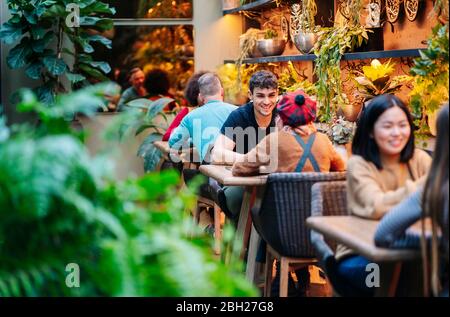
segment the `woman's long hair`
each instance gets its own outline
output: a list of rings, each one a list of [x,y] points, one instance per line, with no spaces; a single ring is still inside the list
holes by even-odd
[[[432,237],[431,246],[426,242],[425,235],[425,221],[422,221],[422,248],[424,276],[424,288],[425,296],[430,296],[430,285],[434,296],[438,296],[441,288],[439,275],[440,267],[440,258],[438,232],[440,227],[442,239],[448,244],[449,235],[448,230],[448,214],[444,216],[444,212],[448,213],[448,207],[449,183],[449,109],[448,102],[440,112],[437,121],[437,135],[435,149],[432,163],[424,189],[422,201],[423,219],[430,217],[432,225]],[[446,254],[447,265],[448,263],[448,254]],[[431,262],[429,257],[431,252]],[[443,251],[448,253],[448,250]]]

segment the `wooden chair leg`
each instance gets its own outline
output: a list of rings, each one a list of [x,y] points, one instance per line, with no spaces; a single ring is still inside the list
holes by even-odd
[[[221,211],[220,207],[216,204],[214,204],[214,237],[215,245],[214,250],[216,255],[220,255],[221,251],[222,234],[221,231]]]
[[[264,297],[270,297],[271,295],[272,278],[273,266],[273,259],[272,255],[268,249],[266,252],[265,275],[264,292]]]
[[[200,219],[201,207],[199,202],[198,201],[193,215],[194,216],[194,220],[197,225],[199,224]]]
[[[280,283],[279,296],[282,297],[287,297],[288,295],[288,281],[289,267],[289,263],[285,257],[281,257],[280,262]]]

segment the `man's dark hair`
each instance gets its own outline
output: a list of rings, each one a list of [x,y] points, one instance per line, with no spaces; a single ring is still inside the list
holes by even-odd
[[[394,107],[398,107],[406,114],[411,131],[409,139],[405,147],[401,152],[400,161],[403,163],[407,163],[413,156],[415,147],[414,142],[414,127],[412,118],[408,108],[398,97],[388,94],[383,94],[385,95],[378,96],[371,100],[367,107],[363,111],[357,122],[357,127],[352,144],[352,153],[355,155],[360,155],[367,161],[369,161],[376,165],[377,169],[382,169],[382,165],[378,145],[377,145],[373,136],[374,126],[379,117],[387,110]]]
[[[184,95],[189,104],[194,107],[198,106],[199,85],[198,80],[201,76],[207,73],[207,71],[199,71],[192,75],[188,81],[184,93]]]
[[[253,74],[251,77],[249,84],[249,88],[251,93],[253,93],[255,88],[268,89],[277,89],[278,91],[278,80],[277,78],[272,72],[263,70],[264,71],[259,71]]]
[[[163,95],[167,95],[170,87],[170,83],[168,75],[166,71],[159,69],[155,69],[146,74],[145,79],[144,86],[150,96]]]

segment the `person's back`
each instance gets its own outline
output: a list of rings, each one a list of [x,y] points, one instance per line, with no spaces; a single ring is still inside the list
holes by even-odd
[[[169,146],[173,148],[178,149],[185,145],[186,141],[190,140],[197,150],[202,161],[206,158],[210,147],[215,141],[220,132],[220,129],[230,114],[232,112],[238,108],[236,106],[223,102],[223,90],[219,78],[214,73],[206,73],[198,79],[199,87],[199,97],[202,101],[203,105],[199,108],[195,109],[185,116],[178,127],[173,132],[169,140]]]
[[[278,113],[285,126],[282,130],[271,134],[267,136],[258,144],[256,148],[249,152],[242,161],[235,163],[232,170],[233,175],[242,176],[247,175],[258,174],[262,168],[264,173],[281,172],[318,172],[341,171],[345,171],[345,163],[334,148],[326,135],[316,131],[313,122],[316,116],[316,103],[300,90],[293,93],[289,93],[284,96],[280,102],[278,108]]]
[[[220,133],[220,129],[231,112],[235,110],[237,107],[219,100],[213,100],[206,103],[202,106],[193,110],[184,117],[178,128],[174,131],[169,139],[169,146],[175,148],[182,147],[185,140],[180,136],[187,133],[190,136],[192,143],[199,153],[202,162],[207,155],[207,152],[211,144],[213,144]],[[180,129],[185,129],[185,132],[181,132]]]

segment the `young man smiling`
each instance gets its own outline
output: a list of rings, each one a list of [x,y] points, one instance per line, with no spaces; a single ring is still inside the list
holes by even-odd
[[[233,111],[225,122],[211,152],[213,162],[219,164],[232,164],[241,157],[253,148],[267,135],[275,129],[275,116],[276,106],[278,99],[278,84],[276,76],[272,73],[268,71],[260,71],[252,75],[249,84],[249,96],[250,102]]]
[[[246,104],[233,111],[226,120],[221,129],[221,133],[217,138],[211,153],[212,163],[219,164],[227,164],[231,165],[236,161],[242,160],[245,154],[251,150],[267,135],[275,130],[275,123],[276,107],[278,99],[278,82],[276,76],[272,73],[268,71],[261,71],[253,74],[250,80],[248,93],[250,101]],[[231,186],[227,186],[218,192],[218,196],[219,204],[223,211],[233,220],[237,220],[243,196],[244,189],[241,187]]]

